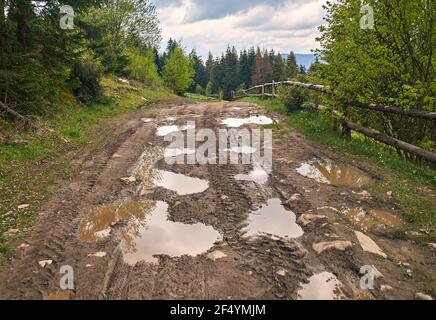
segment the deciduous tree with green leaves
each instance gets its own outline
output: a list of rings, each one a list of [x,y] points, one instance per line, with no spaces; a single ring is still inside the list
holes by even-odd
[[[178,94],[184,94],[192,83],[195,72],[193,67],[192,62],[188,56],[184,52],[181,47],[177,47],[170,55],[167,60],[163,68],[163,79],[168,88],[169,88]]]

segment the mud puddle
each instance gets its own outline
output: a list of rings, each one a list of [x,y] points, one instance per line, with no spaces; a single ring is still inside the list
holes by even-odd
[[[263,185],[267,183],[269,178],[269,174],[259,165],[255,165],[257,166],[254,166],[253,170],[251,171],[247,174],[239,174],[235,176],[235,179],[239,181],[250,181],[255,182],[261,185]]]
[[[169,134],[176,132],[185,131],[191,129],[195,129],[195,126],[193,125],[171,125],[167,126],[162,126],[157,128],[157,130],[156,134],[159,136],[163,137]]]
[[[177,157],[183,155],[191,155],[196,154],[196,150],[195,149],[185,148],[166,148],[165,151],[164,157],[166,158],[170,158]]]
[[[159,262],[158,255],[165,255],[173,257],[177,257],[185,255],[194,256],[207,252],[217,242],[222,240],[221,234],[213,228],[200,223],[190,225],[171,221],[168,220],[168,204],[161,201],[155,202],[152,209],[147,212],[144,219],[131,222],[121,235],[122,240],[121,245],[125,262],[130,265],[134,265],[138,262],[142,261],[155,264]]]
[[[155,187],[161,187],[173,191],[182,196],[192,194],[199,193],[203,192],[209,188],[209,182],[198,178],[190,177],[182,174],[178,174],[171,172],[167,171],[157,170],[154,182]]]
[[[296,215],[291,211],[286,210],[282,204],[280,199],[269,199],[267,203],[268,204],[251,213],[248,218],[248,226],[243,230],[246,237],[257,237],[261,235],[270,235],[274,237],[285,238],[298,238],[302,236],[304,232],[300,226],[296,223]]]
[[[344,211],[344,216],[352,223],[358,226],[364,230],[382,229],[391,228],[397,228],[402,227],[403,223],[400,218],[389,212],[381,210],[371,210],[367,211],[362,208],[352,208]]]
[[[96,243],[106,238],[110,235],[113,226],[122,221],[127,221],[133,219],[143,219],[146,211],[149,210],[149,204],[140,202],[129,201],[124,203],[102,206],[95,209],[81,222],[79,229],[79,237],[82,241],[90,243]]]
[[[358,170],[340,163],[336,163],[328,161],[310,161],[302,164],[296,171],[301,175],[314,180],[318,182],[338,186],[347,186],[359,188],[366,185],[373,183],[373,179]]]
[[[248,118],[229,118],[222,121],[222,124],[232,128],[238,128],[244,125],[250,124],[265,125],[273,124],[274,123],[272,119],[268,117],[264,116],[252,116]]]
[[[336,276],[331,273],[327,272],[323,272],[313,276],[309,278],[309,283],[302,285],[302,289],[298,291],[298,300],[341,300],[345,298],[341,290],[342,285],[336,277]]]

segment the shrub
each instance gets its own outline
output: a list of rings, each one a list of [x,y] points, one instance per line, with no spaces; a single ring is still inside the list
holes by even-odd
[[[154,54],[152,49],[147,49],[145,52],[133,51],[128,52],[129,64],[126,69],[128,73],[130,78],[144,83],[148,85],[157,85],[161,83],[161,80],[158,74],[157,67],[154,60]]]
[[[101,100],[102,96],[102,88],[99,81],[102,75],[101,68],[97,64],[90,60],[85,59],[76,61],[73,65],[70,76],[70,82],[72,89],[72,91],[77,100],[85,104],[89,105],[94,102]]]
[[[301,88],[296,86],[284,87],[286,86],[281,86],[278,90],[279,99],[285,106],[288,111],[289,112],[293,112],[298,110],[301,109],[306,99],[306,93],[303,88]]]
[[[201,85],[197,84],[195,89],[195,93],[200,95],[204,95],[205,91]]]

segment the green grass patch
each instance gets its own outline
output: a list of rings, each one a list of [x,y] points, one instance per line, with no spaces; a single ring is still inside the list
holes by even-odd
[[[436,206],[434,200],[429,193],[434,193],[436,189],[436,171],[428,167],[415,164],[400,157],[390,148],[354,132],[352,142],[342,138],[341,133],[336,130],[330,121],[315,111],[305,109],[289,114],[286,109],[279,101],[255,98],[245,98],[244,101],[255,103],[265,107],[267,111],[280,113],[286,116],[287,123],[308,138],[317,143],[326,147],[347,159],[362,161],[373,174],[382,177],[381,181],[367,189],[374,195],[382,197],[389,191],[393,191],[393,201],[401,207],[404,214],[404,218],[409,224],[403,229],[396,233],[399,238],[405,236],[421,241],[434,241],[436,237]],[[419,236],[415,232],[419,230]]]
[[[207,101],[211,102],[215,102],[219,101],[219,99],[212,97],[202,95],[198,94],[190,93],[185,93],[185,97],[193,101],[203,102]]]

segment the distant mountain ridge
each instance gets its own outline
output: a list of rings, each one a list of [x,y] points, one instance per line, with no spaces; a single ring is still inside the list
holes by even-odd
[[[316,58],[314,54],[300,54],[296,53],[295,55],[296,55],[297,64],[305,66],[307,70],[309,69],[311,65],[315,62]],[[289,54],[281,54],[283,58],[284,59],[286,60],[288,58]]]

